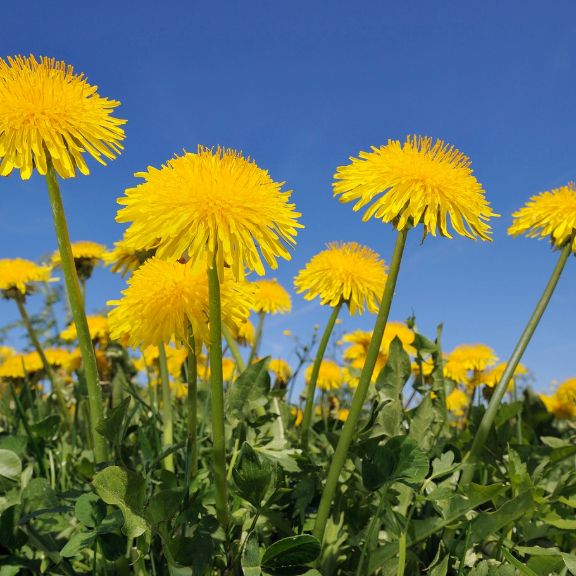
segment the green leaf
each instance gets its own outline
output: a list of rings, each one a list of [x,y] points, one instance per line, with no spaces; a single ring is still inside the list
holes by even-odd
[[[233,469],[232,474],[237,491],[240,496],[257,508],[259,508],[271,482],[273,469],[269,460],[265,457],[259,456],[253,448],[246,442],[244,442],[241,449],[236,463]]]
[[[362,460],[362,476],[365,487],[369,490],[373,491],[377,490],[386,483],[401,482],[408,484],[419,484],[424,480],[429,470],[429,462],[426,455],[411,438],[404,436],[397,436],[390,439],[383,445],[379,445]]]
[[[441,561],[430,570],[429,576],[446,576],[448,570],[449,562],[449,555],[446,555]]]
[[[319,556],[321,549],[320,541],[313,536],[304,534],[290,537],[279,540],[267,548],[262,558],[262,566],[269,569],[279,569],[289,567],[300,566],[312,562]]]
[[[143,478],[133,472],[125,470],[117,466],[110,466],[96,474],[92,482],[98,494],[108,504],[118,506],[123,514],[124,520],[123,532],[130,538],[135,538],[145,532],[148,528],[147,522],[142,516],[142,512],[145,494],[145,486]]]
[[[0,477],[16,482],[18,481],[22,472],[22,462],[16,453],[10,450],[4,449],[0,449]]]
[[[260,562],[258,541],[256,534],[252,533],[248,538],[242,555],[241,564],[244,576],[260,576],[262,573]]]
[[[60,425],[61,419],[59,415],[51,415],[35,423],[30,425],[30,429],[32,433],[35,437],[45,439],[49,439],[55,436],[58,431]]]
[[[512,565],[518,569],[523,576],[539,576],[531,569],[524,563],[514,557],[509,550],[502,546],[502,552],[504,556]]]
[[[270,377],[267,368],[270,357],[266,357],[255,363],[248,366],[230,387],[227,396],[227,413],[240,417],[248,412],[256,406],[265,404],[270,390]]]
[[[126,551],[127,542],[125,537],[115,533],[107,533],[99,536],[99,541],[104,557],[110,561],[116,561],[124,555]]]
[[[178,490],[162,490],[151,497],[145,512],[146,517],[153,526],[162,522],[168,521],[178,512],[183,499],[183,492]]]
[[[34,513],[41,509],[46,509],[59,507],[60,503],[57,495],[51,486],[48,480],[44,478],[33,478],[22,491],[21,500],[23,508],[26,513]]]
[[[85,550],[92,547],[96,539],[96,533],[92,531],[88,532],[74,533],[68,541],[60,551],[60,555],[63,557],[72,557],[80,554]]]
[[[104,502],[94,493],[85,493],[80,496],[76,502],[75,507],[75,516],[83,525],[89,528],[95,528],[100,524],[106,515],[106,507]]]
[[[435,458],[432,462],[432,473],[428,479],[431,480],[450,474],[456,470],[459,466],[459,464],[454,464],[454,459],[455,455],[451,450],[442,454],[439,458]]]
[[[28,440],[27,436],[19,436],[11,435],[9,436],[0,436],[0,449],[5,449],[14,452],[19,456],[23,456],[26,451]]]
[[[120,445],[123,428],[123,424],[130,404],[131,397],[127,396],[118,405],[110,411],[108,417],[99,423],[96,430],[110,442],[115,445]]]

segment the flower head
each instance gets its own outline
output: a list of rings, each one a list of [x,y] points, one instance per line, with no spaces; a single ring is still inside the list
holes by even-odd
[[[340,196],[341,203],[355,201],[354,210],[358,210],[372,202],[364,214],[364,222],[373,217],[386,222],[392,222],[399,231],[410,225],[423,224],[425,231],[435,236],[437,231],[443,236],[451,238],[447,223],[448,215],[454,230],[459,234],[473,239],[477,237],[489,241],[490,227],[487,223],[494,214],[485,198],[482,186],[473,175],[469,158],[456,149],[440,140],[417,136],[408,136],[404,144],[390,139],[388,144],[379,148],[373,146],[371,152],[360,152],[358,159],[351,157],[351,164],[339,167],[334,177],[336,181],[333,185],[334,195]]]
[[[92,340],[107,341],[110,331],[108,320],[106,317],[98,315],[87,315],[87,321],[90,335]],[[77,332],[75,324],[72,323],[62,331],[60,335],[61,338],[66,341],[73,341],[77,339]]]
[[[494,388],[499,382],[508,363],[502,362],[483,372],[480,377],[483,383],[490,388]],[[510,381],[508,386],[512,390],[514,386],[514,378],[528,373],[528,369],[522,364],[518,364]]]
[[[446,397],[446,402],[448,410],[452,413],[457,417],[463,416],[467,407],[469,403],[469,397],[463,391],[458,388],[454,388],[452,392]]]
[[[379,255],[370,249],[355,242],[343,243],[334,242],[327,245],[327,249],[315,255],[297,275],[294,282],[298,293],[305,293],[305,300],[311,300],[318,296],[322,305],[337,306],[340,301],[346,302],[352,315],[363,312],[365,308],[374,313],[378,311],[378,304],[383,292],[387,276],[384,261],[380,259]]]
[[[290,366],[285,360],[281,359],[271,359],[268,364],[268,368],[275,376],[277,381],[283,384],[285,384],[291,379],[292,373]]]
[[[0,378],[11,379],[15,380],[20,379],[24,379],[27,375],[36,373],[42,371],[44,367],[40,355],[36,352],[31,352],[29,353],[19,353],[5,358],[0,367]]]
[[[514,237],[524,233],[529,237],[549,238],[555,246],[560,247],[568,241],[576,230],[576,185],[573,181],[565,186],[541,193],[532,197],[525,206],[513,214],[514,222],[507,232]],[[576,254],[576,238],[573,238],[572,249]]]
[[[112,337],[116,339],[124,335],[128,335],[129,345],[136,347],[142,345],[156,345],[174,340],[178,344],[188,341],[188,330],[191,325],[195,339],[205,342],[209,340],[208,323],[208,279],[206,269],[192,262],[182,264],[178,262],[169,262],[153,257],[136,270],[129,280],[127,289],[122,292],[123,299],[107,302],[114,307],[109,314]],[[223,281],[221,287],[222,318],[225,324],[232,326],[244,322],[248,315],[252,300],[253,289],[245,282]]]
[[[235,329],[233,328],[232,336],[240,345],[245,346],[253,346],[255,341],[255,329],[253,324],[248,320],[237,325]]]
[[[106,247],[99,243],[88,241],[79,241],[71,244],[72,253],[74,261],[78,274],[81,278],[88,279],[91,275],[95,266],[104,259],[106,252]],[[52,266],[57,267],[61,265],[61,257],[59,249],[52,254]]]
[[[0,59],[0,159],[0,175],[7,176],[15,169],[20,170],[21,179],[29,179],[35,167],[42,176],[46,174],[49,161],[53,163],[56,172],[63,178],[74,177],[77,169],[84,174],[90,173],[82,154],[86,152],[101,163],[105,164],[104,158],[113,159],[123,150],[120,143],[124,138],[124,130],[119,127],[126,122],[111,116],[112,112],[119,102],[100,97],[82,74],[74,74],[73,67],[55,59],[15,56],[6,60]]]
[[[548,411],[550,412],[559,418],[572,418],[576,417],[576,378],[571,378],[559,385],[554,394],[550,396],[544,395],[540,395],[541,400],[543,401]]]
[[[497,363],[498,359],[495,353],[489,346],[482,344],[464,344],[457,347],[448,355],[444,364],[444,375],[458,383],[465,383],[469,385],[477,385],[477,377],[470,373],[477,373],[483,371]]]
[[[5,298],[9,298],[15,296],[29,294],[33,289],[33,283],[55,281],[51,277],[51,268],[48,266],[40,266],[31,261],[23,259],[18,258],[14,259],[0,259],[0,290]]]
[[[332,390],[340,388],[344,381],[344,374],[341,368],[336,362],[329,360],[322,360],[318,376],[317,383],[318,388],[322,390]],[[312,373],[313,367],[311,364],[307,369],[305,373],[306,383],[310,380]]]
[[[172,159],[159,169],[149,167],[148,171],[135,174],[145,180],[137,186],[126,190],[126,196],[117,201],[126,207],[117,212],[118,222],[133,222],[127,232],[127,240],[139,245],[155,247],[161,259],[176,260],[187,254],[192,261],[203,261],[211,268],[215,254],[220,274],[225,264],[231,267],[237,279],[243,279],[246,268],[264,274],[263,258],[271,268],[276,269],[278,256],[290,260],[288,248],[295,244],[296,229],[303,226],[296,221],[300,215],[289,201],[291,192],[281,190],[283,184],[276,182],[254,162],[233,150],[219,148],[215,151],[200,146],[197,153],[189,153]]]
[[[282,285],[275,279],[262,279],[254,282],[253,285],[256,289],[254,300],[254,311],[270,314],[282,314],[290,312],[291,308],[291,300],[290,295]]]
[[[114,247],[110,252],[106,252],[103,256],[104,263],[109,266],[112,272],[119,273],[124,276],[135,270],[140,266],[148,259],[154,255],[155,250],[151,248],[150,249],[140,246],[135,246],[124,237],[120,240],[114,243]]]

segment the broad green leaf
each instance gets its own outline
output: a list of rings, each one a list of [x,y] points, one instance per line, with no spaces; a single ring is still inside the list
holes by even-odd
[[[451,451],[443,453],[440,457],[436,458],[432,462],[432,473],[428,479],[431,480],[450,474],[458,468],[459,464],[454,464],[454,460],[455,454]]]
[[[81,495],[76,502],[75,507],[75,516],[83,525],[89,528],[95,528],[100,524],[106,515],[106,505],[95,493],[87,493]]]
[[[441,420],[441,415],[437,413],[430,394],[426,394],[421,402],[415,409],[410,424],[409,437],[415,441],[421,449],[426,450],[430,449],[436,437],[436,429],[435,422]]]
[[[49,439],[55,436],[58,431],[61,420],[60,415],[51,415],[35,423],[30,425],[30,429],[32,433],[35,437],[45,439]]]
[[[376,491],[386,483],[401,482],[408,484],[419,484],[424,480],[429,470],[429,462],[425,453],[420,449],[415,441],[405,436],[397,436],[389,439],[384,445],[379,445],[362,460],[362,476],[364,484],[368,490]]]
[[[142,514],[145,491],[144,481],[139,475],[116,466],[110,466],[95,475],[92,483],[100,497],[108,504],[118,506],[122,512],[124,519],[123,532],[130,538],[134,538],[142,534],[148,529],[148,525]]]
[[[442,561],[432,568],[429,573],[429,576],[446,576],[448,570],[449,564],[449,555],[445,555]]]
[[[100,422],[96,430],[111,443],[116,445],[120,444],[124,421],[130,404],[131,397],[127,395],[120,404],[111,410],[106,418]]]
[[[74,533],[68,541],[60,551],[60,555],[66,558],[75,556],[80,554],[87,549],[90,549],[93,545],[96,539],[96,533],[92,531],[88,532]]]
[[[109,561],[115,561],[122,557],[126,552],[127,543],[126,538],[119,534],[113,533],[99,535],[99,543],[104,557]]]
[[[16,453],[10,450],[4,449],[0,449],[0,477],[16,482],[19,480],[22,469],[22,462]]]
[[[259,508],[271,482],[273,469],[271,463],[266,457],[260,456],[255,451],[248,443],[244,442],[241,449],[232,473],[237,492],[240,496],[257,508]]]
[[[162,522],[169,521],[178,511],[183,499],[183,492],[178,490],[162,490],[151,497],[145,512],[145,515],[149,522],[154,525]]]
[[[274,543],[266,549],[261,562],[263,567],[270,569],[278,569],[286,567],[301,566],[309,563],[313,561],[319,556],[321,549],[320,541],[313,536],[304,534],[282,539]]]
[[[270,357],[266,357],[247,367],[239,376],[229,389],[227,396],[227,412],[235,416],[239,417],[248,412],[257,405],[265,405],[270,389],[270,377],[267,368]]]
[[[556,515],[550,514],[541,519],[546,523],[559,529],[564,530],[576,530],[576,519],[572,518],[563,518]]]
[[[241,562],[242,569],[244,576],[260,576],[262,573],[260,562],[258,540],[255,533],[251,533],[247,540],[243,552]]]
[[[501,551],[505,558],[509,562],[520,571],[523,576],[539,576],[531,569],[523,562],[514,557],[508,549],[502,547]]]
[[[5,449],[11,451],[15,453],[19,456],[23,456],[26,451],[28,442],[28,438],[25,436],[20,436],[10,435],[8,436],[0,436],[0,449]]]
[[[41,509],[49,509],[59,507],[60,503],[57,495],[51,486],[48,480],[44,478],[33,478],[23,490],[21,496],[21,500],[23,508],[26,513],[34,513]]]

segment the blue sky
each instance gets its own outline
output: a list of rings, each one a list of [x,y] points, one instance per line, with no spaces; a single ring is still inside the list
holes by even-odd
[[[462,342],[483,342],[493,346],[502,360],[508,357],[557,259],[546,241],[507,238],[511,216],[531,195],[576,179],[576,140],[574,136],[576,4],[571,0],[546,3],[522,0],[474,2],[294,1],[200,2],[82,2],[29,0],[4,11],[0,55],[40,53],[64,59],[86,74],[101,94],[123,102],[116,115],[128,119],[124,154],[104,168],[91,161],[92,174],[62,183],[72,240],[89,239],[111,245],[123,232],[115,222],[116,198],[137,181],[132,173],[164,162],[175,153],[218,144],[241,149],[291,188],[305,225],[292,258],[271,274],[290,287],[295,273],[329,240],[361,241],[389,260],[394,240],[393,228],[378,222],[361,223],[360,215],[331,198],[331,182],[334,169],[362,150],[416,133],[445,139],[471,157],[476,174],[500,218],[494,221],[494,243],[429,238],[420,246],[420,233],[411,234],[390,318],[400,320],[415,312],[421,332],[433,336],[436,324],[444,322],[444,345],[447,350]],[[56,248],[44,182],[36,177],[24,183],[15,175],[0,180],[0,257],[38,258]],[[576,376],[575,296],[576,259],[572,258],[524,360],[533,371],[538,387],[546,390],[552,381]],[[314,323],[324,324],[329,311],[294,297],[294,313],[271,320],[264,350],[287,356],[285,328],[306,337]],[[99,310],[124,287],[121,279],[99,269],[88,287],[88,311]],[[344,328],[370,328],[373,317],[352,318],[344,314]],[[16,318],[11,302],[0,305],[0,323]]]

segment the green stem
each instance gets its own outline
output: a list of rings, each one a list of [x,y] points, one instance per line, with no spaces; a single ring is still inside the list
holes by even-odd
[[[209,298],[210,348],[209,352],[210,364],[211,413],[212,421],[213,463],[216,497],[216,511],[220,523],[226,532],[229,522],[229,516],[227,496],[225,439],[225,423],[222,360],[222,332],[220,292],[220,286],[215,259],[212,268],[208,268]]]
[[[166,354],[164,344],[158,344],[159,354],[159,362],[162,387],[163,419],[163,436],[162,441],[163,449],[173,445],[174,441],[173,436],[173,416],[172,405]],[[164,467],[167,471],[174,472],[174,456],[171,452],[163,459]]]
[[[97,428],[103,417],[103,404],[96,358],[87,322],[69,237],[65,214],[57,178],[51,163],[49,161],[46,179],[60,255],[61,261],[61,267],[64,275],[68,297],[73,318],[77,331],[79,347],[81,352],[88,394],[90,417],[90,429],[94,446],[94,452],[96,463],[102,463],[108,459],[105,438],[97,432]]]
[[[70,417],[66,400],[61,385],[48,361],[26,310],[24,300],[24,296],[18,295],[15,299],[23,322],[26,328],[31,341],[42,362],[45,372],[51,383],[52,389],[56,396],[61,410],[64,422],[67,427],[70,425]]]
[[[301,443],[303,451],[307,449],[309,441],[309,434],[312,420],[317,380],[319,375],[321,364],[338,316],[344,301],[340,301],[333,309],[327,323],[321,340],[318,347],[314,362],[310,379],[307,385],[306,394],[306,400],[301,430]]]
[[[265,316],[266,315],[264,311],[260,311],[259,314],[258,322],[253,346],[249,357],[248,364],[252,364],[258,353],[259,348],[262,335]]]
[[[460,486],[465,486],[472,480],[477,459],[483,449],[496,417],[500,403],[506,392],[509,383],[530,341],[549,302],[572,250],[572,244],[576,234],[576,230],[561,250],[559,258],[546,287],[512,353],[499,382],[496,387],[477,431],[469,453],[466,459],[466,465],[460,480]]]
[[[379,352],[390,310],[405,245],[408,232],[408,228],[398,231],[388,276],[384,290],[380,307],[367,353],[365,362],[360,376],[358,386],[354,394],[349,415],[342,429],[341,435],[332,459],[327,478],[322,495],[313,531],[313,535],[322,542],[332,503],[338,485],[340,473],[346,461],[349,447],[352,441],[357,424],[362,412]]]
[[[189,465],[187,469],[191,478],[196,476],[198,469],[197,425],[197,362],[195,342],[192,329],[190,329],[187,363],[187,383],[188,387],[187,402],[188,444],[188,451]]]
[[[381,521],[380,517],[386,498],[388,485],[386,483],[380,493],[380,500],[376,512],[372,517],[369,524],[362,548],[361,553],[356,572],[356,576],[361,576],[363,572],[362,571],[366,555],[370,546],[374,531],[376,527]]]
[[[227,327],[222,323],[222,331],[226,342],[236,362],[237,368],[240,373],[244,371],[246,367],[244,360],[240,352],[237,342],[235,341]]]

